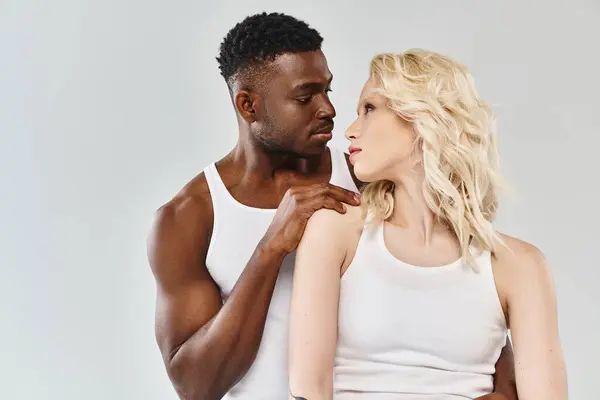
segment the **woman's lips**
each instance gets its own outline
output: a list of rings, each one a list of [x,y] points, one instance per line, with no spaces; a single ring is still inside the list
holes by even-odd
[[[357,148],[352,147],[349,149],[350,157],[350,162],[353,163],[356,157],[362,150]]]

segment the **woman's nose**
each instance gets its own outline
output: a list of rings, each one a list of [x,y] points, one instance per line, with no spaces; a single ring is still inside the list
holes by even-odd
[[[345,133],[345,137],[349,140],[358,138],[359,134],[359,124],[358,120],[355,120],[347,129]]]

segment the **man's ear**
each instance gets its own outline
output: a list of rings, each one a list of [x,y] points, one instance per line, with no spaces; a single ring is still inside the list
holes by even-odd
[[[237,111],[242,118],[249,123],[255,122],[257,119],[257,110],[260,105],[260,101],[259,96],[255,93],[251,91],[245,90],[241,90],[235,94],[234,103]]]

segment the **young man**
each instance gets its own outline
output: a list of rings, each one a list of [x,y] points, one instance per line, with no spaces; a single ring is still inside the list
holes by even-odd
[[[334,124],[335,110],[328,97],[332,77],[321,49],[322,36],[303,22],[286,15],[262,13],[248,17],[233,28],[222,42],[218,62],[231,94],[239,125],[239,142],[224,158],[210,165],[169,202],[158,210],[148,243],[149,261],[157,283],[156,336],[170,378],[181,399],[211,399],[280,400],[288,397],[287,349],[288,337],[288,316],[294,253],[308,219],[317,210],[324,207],[345,213],[344,204],[358,205],[357,186],[345,154],[328,146]],[[498,363],[497,389],[515,399],[511,356],[509,346]]]

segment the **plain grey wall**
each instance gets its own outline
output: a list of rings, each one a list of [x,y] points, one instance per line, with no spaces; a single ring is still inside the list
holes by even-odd
[[[482,94],[497,107],[502,167],[517,196],[502,205],[497,227],[539,246],[553,265],[559,300],[560,327],[568,367],[571,399],[600,399],[596,367],[600,357],[598,230],[598,149],[600,5],[592,1],[551,1],[453,2],[305,0],[301,2],[259,1],[211,1],[102,0],[10,1],[0,2],[0,328],[0,399],[112,400],[176,399],[162,366],[153,335],[154,284],[146,262],[145,241],[153,211],[205,165],[224,154],[236,141],[236,123],[229,99],[214,58],[223,34],[246,15],[264,10],[288,12],[309,22],[325,36],[324,49],[335,77],[332,98],[338,111],[335,145],[347,147],[342,133],[354,116],[355,103],[367,72],[367,62],[377,52],[419,47],[442,51],[470,65]]]

